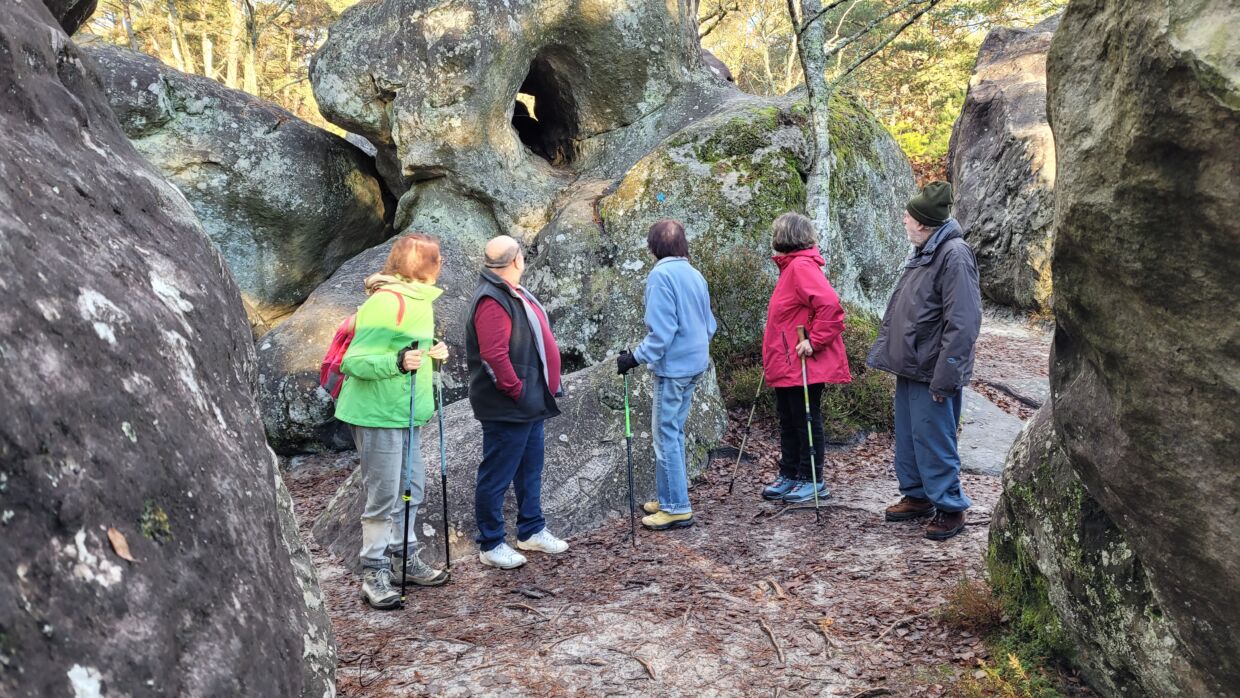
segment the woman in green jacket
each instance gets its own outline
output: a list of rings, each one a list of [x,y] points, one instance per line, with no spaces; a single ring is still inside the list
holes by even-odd
[[[446,571],[436,570],[421,560],[413,519],[424,497],[425,467],[420,454],[419,428],[431,419],[434,412],[432,363],[428,358],[444,361],[449,355],[445,344],[432,342],[434,327],[432,303],[443,291],[434,286],[441,268],[439,244],[435,238],[414,232],[395,241],[382,271],[364,280],[368,298],[356,314],[355,333],[340,366],[345,378],[337,402],[335,418],[350,425],[359,456],[366,500],[361,519],[362,541],[360,556],[363,572],[362,595],[374,609],[391,609],[399,604],[400,593],[393,581],[399,577],[404,531],[410,531],[409,554],[403,561],[408,580],[423,586],[441,585],[449,579]],[[407,486],[411,494],[409,525],[406,529],[400,492]],[[410,429],[411,387],[416,388],[413,421],[414,429]],[[403,473],[406,451],[412,454],[412,472]]]

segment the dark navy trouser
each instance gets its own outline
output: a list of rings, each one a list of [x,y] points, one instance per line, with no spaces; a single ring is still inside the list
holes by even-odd
[[[483,434],[483,458],[478,470],[475,497],[475,514],[479,532],[475,540],[483,551],[492,550],[505,540],[505,528],[503,513],[504,498],[510,484],[514,487],[518,511],[517,526],[518,540],[525,540],[544,529],[545,523],[541,508],[541,480],[544,463],[544,424],[542,420],[528,423],[517,423],[486,421],[481,422]]]
[[[942,512],[963,511],[971,506],[971,502],[961,489],[959,473],[960,461],[957,444],[957,432],[962,406],[963,390],[941,402],[933,401],[929,384],[898,377],[895,400],[896,443],[895,468],[901,494],[906,496],[929,500]]]

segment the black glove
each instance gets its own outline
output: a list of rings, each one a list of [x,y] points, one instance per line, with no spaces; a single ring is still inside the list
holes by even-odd
[[[400,350],[397,355],[397,368],[401,374],[410,373],[404,369],[404,359],[407,352],[416,350],[416,348],[412,342],[410,345]]]
[[[628,350],[624,350],[617,356],[617,373],[621,375],[625,375],[631,370],[639,365],[638,361]]]

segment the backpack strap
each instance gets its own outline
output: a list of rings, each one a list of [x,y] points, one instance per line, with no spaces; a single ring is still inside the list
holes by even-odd
[[[399,305],[397,314],[396,323],[398,326],[402,323],[405,310],[405,299],[403,295],[391,289],[382,288],[377,290],[379,291],[391,293],[397,297]]]

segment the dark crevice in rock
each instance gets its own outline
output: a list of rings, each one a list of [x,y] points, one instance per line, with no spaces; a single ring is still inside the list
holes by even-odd
[[[522,142],[532,152],[557,167],[569,166],[576,157],[575,140],[578,134],[578,108],[569,79],[569,75],[580,74],[581,68],[566,50],[551,47],[541,51],[532,62],[528,73],[518,92],[522,98],[514,102],[512,124]]]

